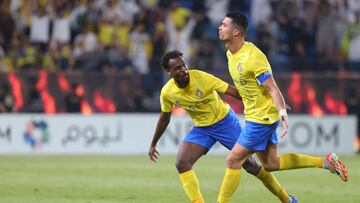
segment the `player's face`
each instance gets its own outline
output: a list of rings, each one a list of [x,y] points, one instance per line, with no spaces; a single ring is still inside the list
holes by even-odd
[[[231,18],[225,17],[220,26],[218,27],[218,31],[219,39],[225,41],[229,40],[233,37],[233,33],[234,29],[232,25],[232,20]]]
[[[173,59],[170,59],[169,62],[169,68],[167,71],[170,77],[174,78],[174,80],[178,83],[183,85],[187,85],[189,81],[189,74],[188,69],[182,57],[177,57]]]

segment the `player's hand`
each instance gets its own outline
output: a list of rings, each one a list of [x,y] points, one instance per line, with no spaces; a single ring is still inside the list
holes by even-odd
[[[156,147],[150,147],[148,154],[151,161],[156,162],[160,154],[159,153],[156,149]]]
[[[282,138],[287,134],[288,130],[288,116],[286,115],[282,115],[281,117],[281,121],[283,129],[282,134],[281,132],[280,138]]]

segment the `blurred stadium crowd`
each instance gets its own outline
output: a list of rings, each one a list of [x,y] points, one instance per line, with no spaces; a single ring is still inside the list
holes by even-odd
[[[293,109],[292,113],[305,113],[313,115],[359,113],[360,59],[360,0],[188,0],[0,0],[0,112],[40,112],[50,113],[72,112],[95,113],[132,112],[159,112],[159,91],[167,78],[160,67],[160,59],[165,51],[176,49],[183,51],[185,58],[192,67],[210,72],[230,82],[224,46],[217,36],[217,28],[228,11],[240,11],[247,15],[250,23],[247,38],[258,46],[267,56],[288,102]],[[242,105],[230,98],[225,98],[237,112],[242,112]]]

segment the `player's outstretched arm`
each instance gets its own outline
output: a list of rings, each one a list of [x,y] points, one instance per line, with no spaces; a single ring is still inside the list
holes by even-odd
[[[159,153],[156,148],[157,143],[160,138],[164,132],[168,125],[170,121],[171,116],[171,112],[161,112],[159,117],[154,135],[150,146],[148,154],[150,159],[151,160],[155,162],[158,158],[160,154]]]
[[[283,128],[283,133],[282,131],[280,138],[284,137],[288,130],[288,117],[286,109],[287,109],[284,98],[275,81],[272,76],[271,78],[266,79],[262,84],[272,97],[275,104],[279,110],[280,115],[281,117]]]
[[[225,90],[225,94],[229,95],[230,96],[234,97],[240,100],[242,100],[242,99],[238,91],[233,85],[229,85],[226,91]]]

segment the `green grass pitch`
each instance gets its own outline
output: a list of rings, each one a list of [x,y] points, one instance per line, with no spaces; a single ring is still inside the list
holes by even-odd
[[[181,186],[174,164],[176,156],[161,156],[157,163],[150,162],[146,156],[6,156],[2,155],[0,159],[0,203],[139,203],[145,203],[149,202],[160,203],[184,203],[189,202]],[[277,177],[290,194],[294,194],[301,203],[355,203],[360,202],[360,156],[342,157],[349,170],[350,181],[344,183],[338,177],[325,170],[317,169],[303,169],[291,171],[275,172]],[[217,156],[209,155],[202,158],[194,167],[199,179],[202,192],[207,202],[215,202],[225,170],[225,156]],[[231,202],[238,202],[275,203],[279,202],[257,179],[247,173],[243,173],[240,185]]]

